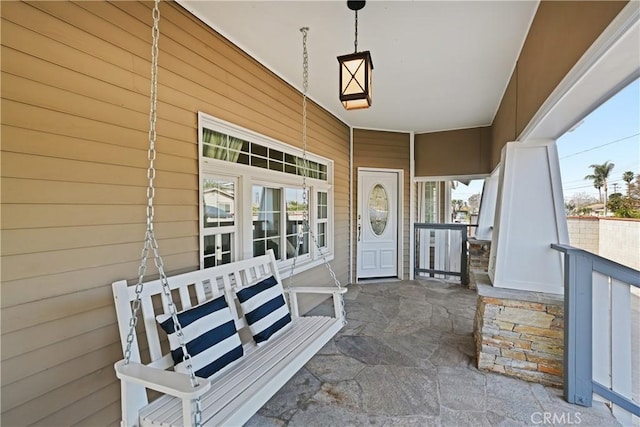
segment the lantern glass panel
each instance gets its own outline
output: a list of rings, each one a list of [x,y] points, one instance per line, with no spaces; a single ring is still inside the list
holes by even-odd
[[[346,61],[343,64],[344,69],[342,75],[342,91],[343,95],[347,95],[361,93],[365,92],[366,84],[364,59],[360,58],[352,60]]]

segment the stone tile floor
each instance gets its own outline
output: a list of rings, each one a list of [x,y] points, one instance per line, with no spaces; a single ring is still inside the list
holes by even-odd
[[[609,426],[619,425],[605,406],[597,401],[592,408],[570,405],[563,400],[559,390],[491,373],[479,371],[475,368],[475,353],[472,335],[477,293],[457,284],[434,280],[424,281],[403,281],[350,285],[345,299],[348,325],[276,394],[245,426],[251,427],[274,426],[484,426],[556,425]],[[324,304],[314,309],[315,313],[332,313],[332,305]]]

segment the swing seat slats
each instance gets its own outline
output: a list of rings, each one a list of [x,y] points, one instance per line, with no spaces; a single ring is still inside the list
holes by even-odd
[[[340,321],[323,317],[297,318],[286,334],[277,337],[277,341],[265,348],[248,345],[244,349],[248,352],[236,365],[214,380],[211,389],[202,396],[201,402],[203,423],[212,426],[238,426],[244,423],[268,401],[270,397],[286,383],[290,378],[297,371],[339,331],[342,326]],[[182,404],[179,398],[165,395],[150,404],[140,412],[141,426],[177,426],[184,425],[182,415]]]
[[[155,317],[168,310],[160,281],[152,281],[144,284],[141,305],[142,318],[138,322],[138,333],[131,347],[131,362],[126,366],[122,360],[116,363],[115,368],[122,387],[122,426],[173,426],[192,425],[195,408],[192,399],[200,397],[202,424],[213,426],[240,426],[254,414],[344,326],[341,303],[346,289],[323,287],[298,287],[287,290],[292,321],[289,327],[259,347],[250,339],[243,339],[244,356],[207,379],[199,379],[199,387],[193,389],[188,375],[174,372],[170,355],[163,334],[159,333]],[[182,310],[224,294],[238,328],[242,336],[247,325],[237,305],[234,290],[272,275],[281,283],[274,256],[271,250],[267,255],[170,277],[169,284],[178,309]],[[127,334],[131,317],[131,303],[135,298],[134,286],[128,286],[125,280],[113,284],[114,295],[123,351],[126,347]],[[301,293],[330,294],[334,300],[335,317],[321,316],[299,316],[297,298]],[[149,403],[147,389],[158,391],[163,394]]]

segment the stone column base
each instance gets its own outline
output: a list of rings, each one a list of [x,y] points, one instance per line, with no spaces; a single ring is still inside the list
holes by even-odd
[[[478,369],[492,371],[517,378],[550,386],[563,387],[563,347],[564,313],[563,296],[502,288],[496,288],[490,285],[478,283],[478,299],[474,327],[474,336]],[[488,276],[481,281],[489,283]]]
[[[476,275],[486,274],[488,270],[491,241],[479,240],[471,238],[468,241],[469,254],[468,258],[469,286],[470,289],[477,289],[477,282]]]

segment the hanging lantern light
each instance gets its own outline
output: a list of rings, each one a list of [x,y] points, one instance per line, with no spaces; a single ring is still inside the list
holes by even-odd
[[[365,5],[365,1],[347,1],[348,8],[355,11],[355,42],[354,40],[355,53],[337,57],[340,68],[340,100],[346,110],[367,108],[371,106],[372,102],[371,92],[372,90],[372,74],[373,66],[370,51],[358,52],[357,48],[358,22],[358,10],[362,9]]]

